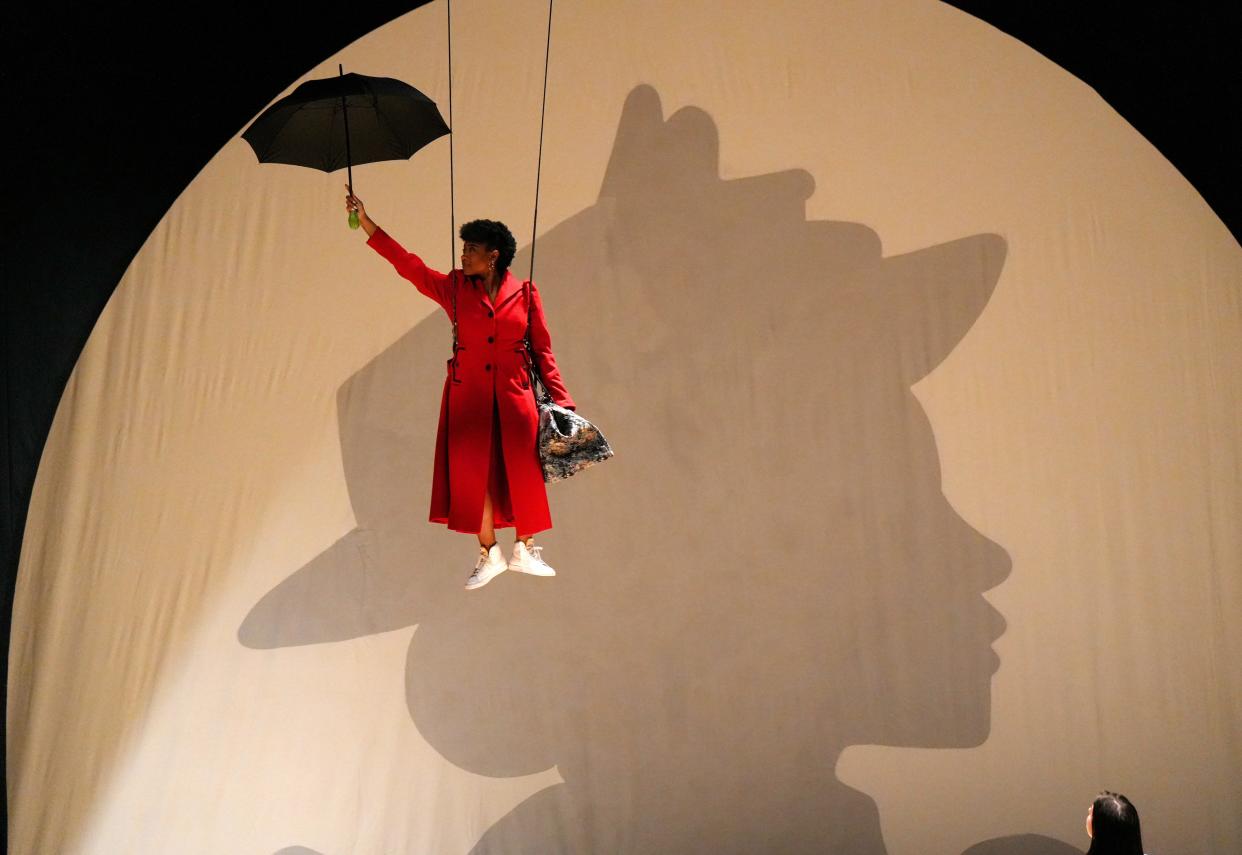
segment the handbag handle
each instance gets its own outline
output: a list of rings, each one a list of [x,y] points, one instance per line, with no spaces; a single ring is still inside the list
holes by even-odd
[[[533,304],[533,291],[531,281],[527,279],[523,284],[526,292],[527,312],[527,325],[524,340],[525,354],[532,377],[532,384],[537,402],[541,404],[552,402],[552,397],[543,381],[536,362],[530,337],[532,304]]]
[[[450,274],[452,311],[452,348],[453,356],[456,357],[458,346],[458,331],[457,308],[457,283],[456,278]]]

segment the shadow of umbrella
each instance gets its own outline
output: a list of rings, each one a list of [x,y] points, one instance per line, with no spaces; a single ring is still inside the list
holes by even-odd
[[[1040,835],[1028,834],[991,839],[975,845],[964,851],[961,855],[1082,855],[1082,850],[1056,839]]]
[[[1010,571],[1006,552],[966,524],[944,498],[931,426],[909,388],[939,364],[979,317],[1004,266],[1005,243],[996,235],[976,235],[903,255],[883,257],[878,235],[862,224],[805,220],[813,179],[801,170],[726,181],[719,178],[716,127],[704,111],[686,107],[665,120],[655,90],[639,86],[628,97],[598,202],[541,236],[541,288],[558,357],[571,390],[624,455],[551,489],[556,528],[542,539],[561,574],[554,582],[505,574],[478,594],[461,591],[475,547],[424,523],[441,376],[425,369],[446,358],[448,327],[439,316],[420,323],[343,384],[338,397],[344,468],[358,527],[257,602],[238,632],[242,643],[260,649],[341,640],[418,623],[405,669],[409,711],[422,736],[454,764],[489,777],[530,774],[556,765],[565,782],[534,795],[487,831],[476,852],[884,852],[873,801],[836,780],[833,767],[845,746],[864,743],[938,747],[978,746],[988,735],[994,641],[1004,623],[980,595]]]

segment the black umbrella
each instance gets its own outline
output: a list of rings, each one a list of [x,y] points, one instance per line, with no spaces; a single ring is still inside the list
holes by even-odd
[[[352,194],[352,165],[387,160],[405,159],[433,140],[450,132],[433,101],[412,86],[396,79],[344,73],[339,65],[340,76],[308,81],[266,110],[242,134],[261,162],[301,165],[330,172],[346,166]],[[357,228],[357,214],[350,214],[350,227]]]

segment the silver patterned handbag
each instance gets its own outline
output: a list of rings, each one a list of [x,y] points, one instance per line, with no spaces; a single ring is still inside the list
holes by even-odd
[[[539,373],[530,340],[530,315],[532,300],[529,280],[524,285],[526,292],[528,319],[525,341],[526,357],[539,412],[538,452],[545,482],[564,480],[582,470],[613,456],[614,452],[603,435],[595,425],[575,412],[554,403]]]

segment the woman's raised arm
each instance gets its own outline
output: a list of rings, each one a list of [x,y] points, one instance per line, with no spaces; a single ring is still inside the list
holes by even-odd
[[[436,302],[451,314],[451,276],[429,268],[416,254],[408,252],[367,215],[361,199],[349,192],[347,187],[346,204],[347,210],[356,210],[359,215],[359,221],[368,234],[367,244],[392,264],[400,276],[412,282],[419,291]]]

